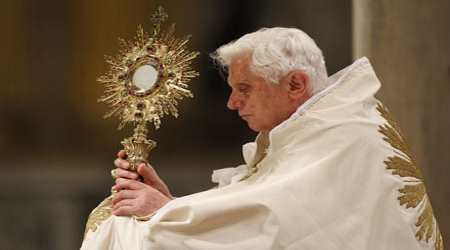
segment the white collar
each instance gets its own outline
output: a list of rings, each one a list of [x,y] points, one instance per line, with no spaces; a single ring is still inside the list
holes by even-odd
[[[369,60],[365,57],[362,57],[354,62],[354,63],[336,73],[329,77],[327,81],[332,83],[328,87],[318,93],[314,95],[301,105],[299,107],[289,118],[278,125],[272,129],[269,133],[269,141],[271,142],[274,135],[278,133],[289,124],[293,122],[303,115],[307,111],[316,103],[335,89],[339,86],[346,82],[347,78],[351,73],[356,71],[361,68],[367,67],[367,66],[371,67]]]

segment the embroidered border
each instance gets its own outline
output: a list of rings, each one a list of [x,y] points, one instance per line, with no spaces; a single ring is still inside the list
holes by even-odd
[[[416,230],[415,238],[419,241],[424,241],[428,243],[432,237],[435,241],[434,244],[435,250],[444,250],[442,236],[440,232],[438,224],[434,216],[432,207],[428,197],[424,183],[422,174],[414,159],[410,150],[399,127],[386,107],[379,102],[376,109],[387,122],[379,127],[378,131],[383,135],[383,140],[390,144],[396,150],[395,155],[387,158],[384,162],[387,170],[390,170],[392,174],[401,177],[405,185],[398,190],[400,194],[398,198],[400,206],[407,208],[417,208],[420,204],[424,204],[419,209],[420,214],[415,224]]]
[[[85,238],[89,230],[90,231],[95,232],[102,222],[110,217],[112,208],[111,209],[112,201],[112,196],[110,196],[107,198],[98,205],[90,214],[87,221],[84,236]]]

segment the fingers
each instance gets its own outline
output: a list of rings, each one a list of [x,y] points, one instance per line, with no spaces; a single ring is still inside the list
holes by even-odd
[[[138,174],[142,176],[146,183],[153,186],[154,184],[158,184],[162,183],[162,181],[157,174],[153,167],[149,164],[144,164],[144,163],[139,165],[137,170]]]
[[[116,179],[115,180],[115,184],[117,184],[130,180],[128,179],[122,178],[118,178]]]
[[[115,179],[115,184],[117,184],[125,182],[130,180],[131,179],[123,178],[119,178]],[[139,178],[133,180],[136,181],[141,182],[141,179]]]
[[[150,164],[140,164],[137,170],[139,174],[143,177],[145,183],[153,187],[158,190],[166,196],[172,199],[173,198],[168,188],[164,182],[159,177],[156,172]]]
[[[133,215],[135,210],[134,206],[128,206],[124,205],[124,206],[119,207],[115,209],[113,209],[112,213],[117,216],[129,216]]]
[[[139,175],[135,172],[130,171],[119,168],[115,169],[115,172],[114,172],[117,179],[120,178],[126,179],[137,180],[139,177]]]
[[[126,159],[127,158],[127,154],[126,154],[125,150],[121,150],[117,153],[117,157],[122,159]]]
[[[134,200],[130,199],[125,199],[123,200],[122,200],[113,205],[112,209],[112,213],[115,214],[115,210],[116,211],[123,207],[129,207],[131,211],[135,207]],[[121,214],[119,215],[124,215],[122,214]]]
[[[113,205],[113,210],[115,210],[123,206],[134,206],[134,200],[132,199],[125,199],[121,200],[117,202]]]
[[[145,184],[135,180],[127,180],[123,181],[117,181],[120,183],[118,183],[112,187],[113,190],[120,191],[124,189],[127,190],[137,190],[141,189],[145,187]]]
[[[126,170],[130,168],[130,166],[129,162],[123,159],[119,158],[118,158],[114,161],[114,165],[118,168],[124,169]]]
[[[158,191],[151,187],[145,184],[139,182],[133,181],[126,181],[122,184],[137,183],[143,185],[143,188],[139,190],[122,190],[119,192],[114,194],[112,200],[113,205],[112,208],[112,214],[119,216],[128,216],[133,215],[142,216],[150,214],[154,212],[166,204],[171,200]],[[122,182],[114,187],[121,186]]]
[[[112,200],[113,206],[121,201],[129,199],[135,199],[138,195],[136,191],[128,190],[123,190],[119,192],[114,194],[112,198]]]

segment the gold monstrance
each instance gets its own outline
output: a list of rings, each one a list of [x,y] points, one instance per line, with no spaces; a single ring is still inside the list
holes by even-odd
[[[109,72],[98,78],[99,82],[103,83],[106,88],[104,96],[98,100],[107,104],[112,108],[104,117],[118,116],[120,122],[119,129],[123,128],[128,122],[135,126],[133,136],[125,139],[121,142],[127,154],[131,169],[135,171],[139,163],[146,162],[150,151],[156,146],[156,142],[147,138],[147,123],[152,122],[157,130],[160,126],[162,116],[170,114],[178,118],[177,102],[183,98],[193,96],[186,83],[199,74],[191,68],[192,60],[196,58],[199,53],[189,51],[186,46],[190,36],[179,38],[174,37],[175,24],[171,25],[164,33],[160,28],[168,16],[160,6],[152,16],[153,32],[150,36],[144,31],[142,26],[138,26],[136,38],[131,42],[120,39],[122,49],[117,57],[106,57],[110,68]],[[111,216],[112,196],[109,196],[93,210],[89,216],[86,226],[85,234],[89,231],[96,231],[102,222]]]
[[[169,114],[178,117],[177,103],[180,99],[193,96],[187,84],[190,80],[199,75],[196,71],[191,69],[191,61],[198,56],[199,52],[190,52],[186,46],[190,36],[179,39],[174,37],[175,24],[172,24],[166,32],[161,32],[161,24],[169,17],[160,6],[152,17],[153,27],[153,35],[148,35],[139,25],[134,43],[120,39],[122,49],[117,57],[108,57],[107,61],[110,66],[110,71],[97,80],[106,86],[105,94],[99,101],[107,103],[111,107],[111,111],[106,114],[105,118],[115,115],[120,119],[119,129],[123,128],[127,123],[132,123],[135,127],[133,136],[123,140],[122,144],[127,154],[131,169],[135,170],[139,163],[146,162],[150,151],[156,146],[156,142],[147,139],[147,123],[152,122],[157,130],[160,126],[162,116]]]

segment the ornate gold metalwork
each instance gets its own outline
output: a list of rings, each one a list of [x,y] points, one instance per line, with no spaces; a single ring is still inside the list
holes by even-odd
[[[136,37],[133,42],[120,39],[122,49],[117,57],[106,57],[110,68],[109,72],[98,78],[99,82],[103,83],[106,88],[104,96],[98,100],[107,104],[112,108],[104,117],[117,116],[120,120],[119,129],[123,128],[126,124],[131,123],[135,125],[134,135],[121,141],[128,156],[132,169],[136,169],[138,164],[147,160],[150,150],[156,146],[156,142],[147,139],[147,122],[153,123],[157,130],[160,126],[162,116],[170,114],[178,118],[178,101],[184,98],[193,96],[187,84],[190,80],[199,75],[196,71],[191,69],[192,60],[198,56],[199,52],[191,52],[186,48],[190,37],[178,38],[174,37],[175,25],[171,25],[165,33],[160,29],[168,16],[160,6],[151,19],[153,23],[153,32],[150,36],[139,25]]]
[[[380,103],[377,104],[377,109],[381,116],[386,120],[385,124],[379,126],[379,132],[383,135],[383,139],[395,149],[395,155],[389,157],[384,161],[387,170],[392,170],[392,174],[399,176],[403,179],[405,184],[403,188],[399,189],[400,195],[398,198],[400,205],[409,208],[416,208],[418,207],[420,214],[415,224],[416,230],[415,238],[420,241],[424,241],[428,243],[434,236],[435,243],[434,245],[436,250],[444,250],[442,236],[440,232],[438,224],[434,216],[432,207],[427,194],[422,174],[414,159],[410,150],[399,127],[388,110]]]
[[[130,169],[136,172],[136,168],[139,163],[146,162],[150,151],[156,146],[156,142],[153,141],[146,138],[147,130],[145,123],[139,123],[135,129],[133,137],[127,138],[122,141],[122,144],[128,156],[128,160],[130,164]]]
[[[86,235],[89,230],[93,232],[95,232],[102,222],[111,216],[111,214],[112,196],[110,196],[107,198],[96,207],[90,214],[87,221],[84,236],[86,236]]]
[[[153,25],[153,32],[150,36],[143,30],[142,26],[138,26],[137,34],[133,42],[119,39],[122,48],[116,57],[107,57],[106,60],[109,65],[109,71],[97,79],[106,87],[104,95],[98,100],[109,105],[112,109],[104,117],[116,116],[120,119],[119,129],[130,123],[135,125],[134,135],[121,141],[127,154],[131,169],[135,171],[138,164],[147,161],[150,151],[156,146],[156,142],[147,139],[147,123],[153,123],[157,130],[160,126],[162,116],[170,114],[178,118],[178,101],[186,97],[194,97],[186,84],[199,73],[191,69],[192,60],[198,56],[199,52],[192,52],[187,49],[188,37],[178,38],[174,37],[175,25],[171,25],[166,32],[161,31],[161,26],[169,17],[160,6],[151,18]],[[91,212],[87,223],[85,235],[89,230],[95,231],[103,221],[111,216],[112,195]]]

